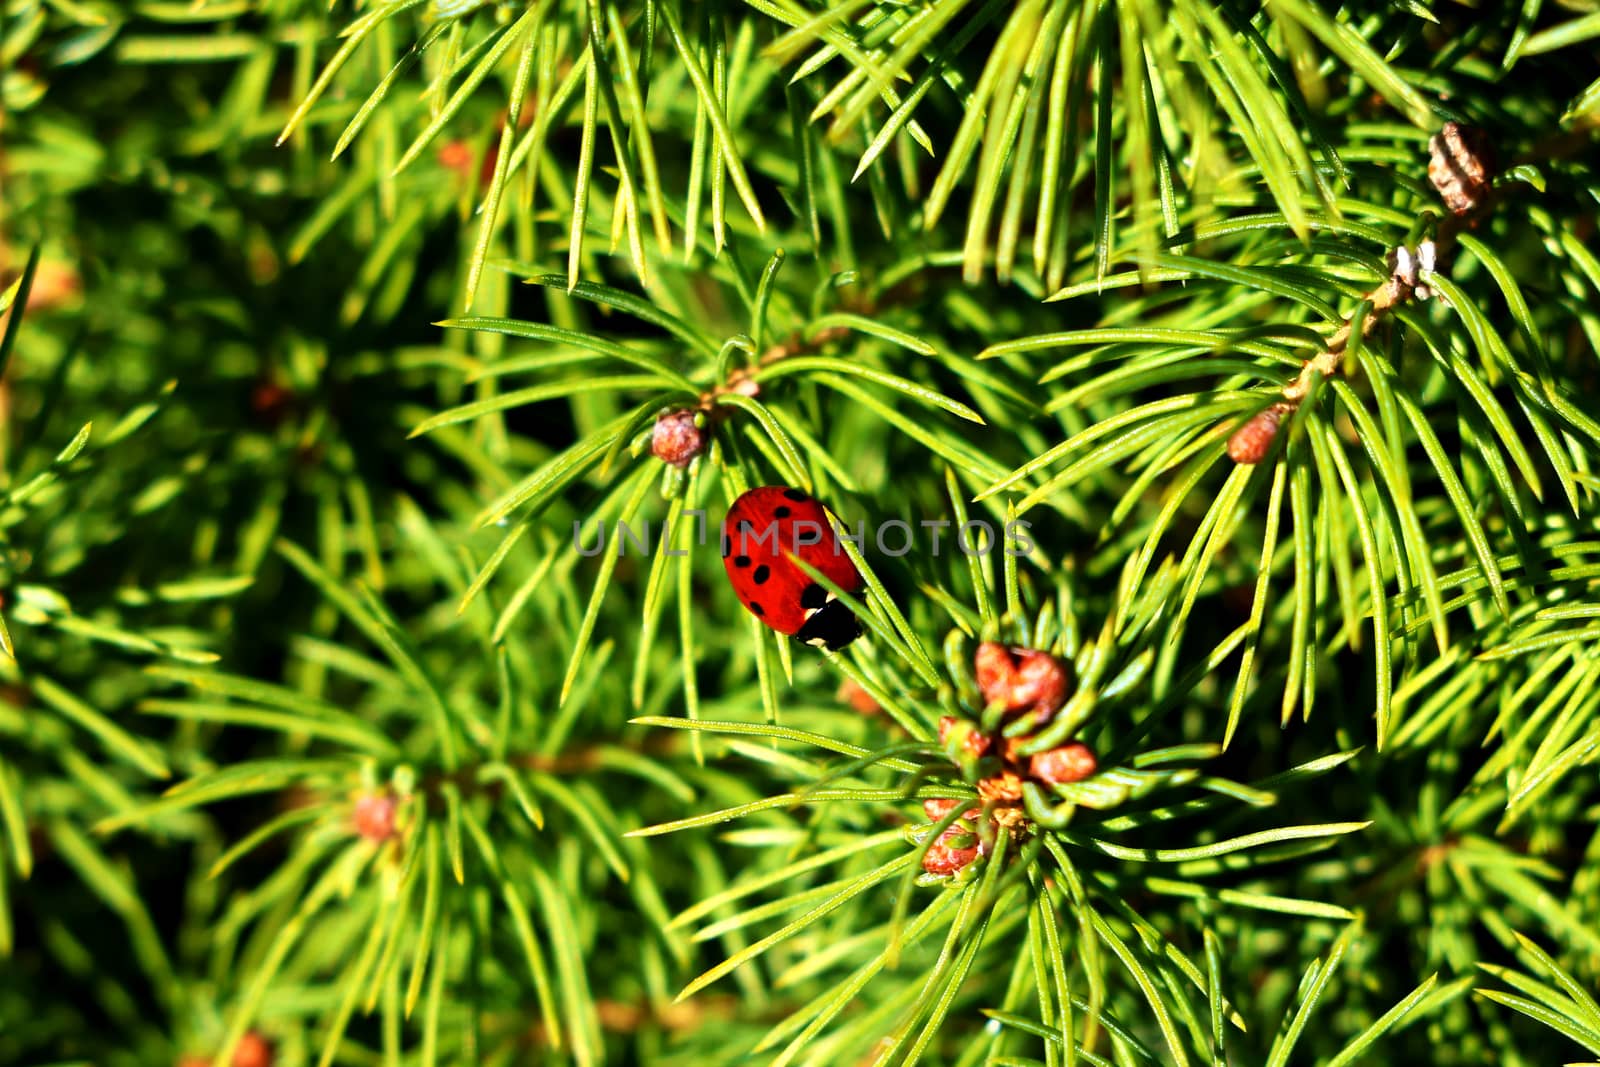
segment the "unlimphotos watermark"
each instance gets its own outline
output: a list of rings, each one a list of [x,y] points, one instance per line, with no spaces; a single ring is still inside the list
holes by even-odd
[[[1009,557],[1029,556],[1037,546],[1028,534],[1030,524],[1020,520],[1007,521],[997,531],[994,523],[973,519],[958,525],[947,519],[922,519],[914,525],[900,518],[879,522],[870,532],[871,547],[884,556],[903,557],[916,550],[922,541],[929,556],[940,556],[952,545],[964,555],[984,555],[999,548]],[[858,521],[853,529],[835,521],[831,542],[820,524],[806,519],[781,524],[773,520],[762,529],[747,521],[739,535],[745,547],[776,546],[776,550],[797,551],[803,547],[829,542],[836,554],[844,554],[842,542],[848,541],[864,553],[870,540],[866,522]],[[637,555],[648,556],[657,550],[668,556],[687,556],[689,549],[670,547],[675,540],[670,522],[663,520],[654,539],[650,520],[644,520],[636,526],[622,520],[612,524],[610,536],[619,556],[628,555],[630,544]],[[585,533],[583,520],[573,520],[573,545],[580,556],[593,557],[604,552],[609,532],[604,524],[595,524]],[[682,514],[694,520],[694,544],[702,548],[709,543],[705,510],[687,509]]]

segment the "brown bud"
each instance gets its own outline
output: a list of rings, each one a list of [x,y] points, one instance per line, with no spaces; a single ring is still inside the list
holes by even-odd
[[[274,1050],[272,1044],[261,1034],[253,1030],[245,1033],[236,1047],[232,1060],[232,1067],[272,1067],[274,1059]]]
[[[876,715],[882,710],[870,693],[854,680],[847,678],[841,685],[836,694],[837,698],[862,715]]]
[[[36,269],[30,288],[27,304],[28,311],[46,311],[59,308],[76,300],[82,293],[82,280],[78,272],[71,264],[51,259],[41,259]]]
[[[388,840],[395,833],[396,803],[392,795],[386,792],[363,795],[355,802],[352,819],[357,834],[370,841],[381,842]]]
[[[975,759],[980,759],[988,753],[992,745],[992,738],[978,730],[975,725],[965,720],[946,715],[941,717],[938,726],[938,736],[942,745],[946,745],[953,734],[961,734],[961,749]]]
[[[1441,131],[1430,139],[1429,177],[1449,210],[1457,216],[1467,214],[1479,206],[1487,193],[1496,169],[1495,154],[1488,135],[1481,129],[1449,121]]]
[[[245,1033],[236,1046],[231,1062],[232,1067],[272,1067],[275,1058],[273,1045],[257,1031],[252,1030]],[[211,1057],[197,1054],[186,1054],[178,1060],[177,1067],[212,1067],[214,1061]]]
[[[975,846],[958,848],[948,844],[942,836],[929,847],[922,860],[923,869],[929,873],[945,875],[957,873],[978,857],[979,849]]]
[[[1055,657],[1038,650],[1005,647],[994,642],[984,642],[975,654],[975,673],[978,686],[987,704],[999,704],[1007,714],[1033,709],[1036,725],[1048,720],[1065,702],[1072,682],[1070,668]]]
[[[999,774],[980,780],[977,784],[978,793],[985,800],[1005,804],[1014,804],[1022,799],[1023,791],[1023,779],[1008,769]]]
[[[665,413],[658,418],[653,431],[651,447],[653,455],[664,462],[681,468],[686,466],[705,449],[705,437],[703,431],[696,423],[694,411],[685,409]]]
[[[996,834],[1003,833],[1014,835],[1022,833],[1028,825],[1028,819],[1024,811],[1018,806],[996,808],[992,813],[991,821],[996,830]]]
[[[453,139],[444,143],[437,152],[437,158],[440,165],[457,173],[460,177],[465,178],[471,174],[474,154],[472,148],[464,140]]]
[[[998,696],[1008,692],[1015,671],[1014,660],[1009,650],[995,642],[983,642],[977,649],[974,660],[976,679],[979,688],[986,700],[992,703]]]
[[[1097,761],[1094,752],[1087,746],[1077,741],[1064,746],[1033,755],[1030,761],[1029,772],[1032,777],[1048,784],[1063,785],[1085,780],[1096,773]]]
[[[261,423],[270,427],[274,427],[281,423],[290,410],[295,400],[294,392],[284,385],[269,378],[263,378],[253,386],[250,396],[250,408]]]
[[[1237,464],[1251,465],[1261,462],[1265,457],[1277,435],[1282,419],[1294,410],[1293,405],[1281,401],[1266,408],[1236,430],[1227,443],[1228,454]]]
[[[296,783],[279,793],[277,799],[277,807],[279,811],[284,812],[301,809],[323,803],[323,798],[321,794],[301,783]]]
[[[1018,682],[1013,691],[1013,702],[1033,708],[1041,714],[1036,721],[1054,714],[1066,701],[1070,682],[1069,671],[1061,661],[1047,653],[1034,650],[1022,650],[1018,673]]]

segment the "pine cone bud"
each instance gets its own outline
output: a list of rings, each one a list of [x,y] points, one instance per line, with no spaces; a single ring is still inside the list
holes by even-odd
[[[1277,435],[1283,417],[1294,410],[1293,405],[1279,401],[1260,412],[1234,432],[1227,443],[1227,451],[1231,459],[1242,465],[1253,465],[1264,459]]]
[[[1070,667],[1043,651],[1006,647],[994,642],[985,642],[979,646],[975,656],[975,673],[978,686],[987,704],[1000,704],[1008,714],[1029,709],[1034,709],[1036,725],[1048,720],[1065,702],[1072,682]]]
[[[1496,169],[1495,154],[1488,135],[1481,129],[1449,121],[1441,131],[1430,139],[1429,177],[1449,210],[1456,216],[1467,214],[1479,206],[1488,190]]]
[[[1032,777],[1048,784],[1058,785],[1069,784],[1087,779],[1096,773],[1097,761],[1094,753],[1088,746],[1077,742],[1032,755],[1029,772]]]
[[[355,802],[352,821],[358,835],[370,841],[382,843],[394,835],[396,818],[396,803],[394,797],[387,792],[363,795]]]
[[[687,467],[694,458],[702,453],[705,446],[704,432],[696,423],[695,413],[690,410],[682,409],[665,413],[658,418],[653,431],[651,447],[653,455],[664,462],[680,468]]]
[[[940,742],[947,747],[952,734],[961,734],[960,744],[962,749],[974,759],[980,759],[988,753],[992,745],[992,738],[978,730],[975,725],[965,720],[946,715],[941,717],[938,726],[938,735]]]

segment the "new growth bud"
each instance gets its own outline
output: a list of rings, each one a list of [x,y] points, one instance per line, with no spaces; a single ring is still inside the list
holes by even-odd
[[[1278,402],[1259,413],[1234,432],[1227,444],[1228,455],[1238,464],[1253,465],[1264,459],[1277,435],[1283,417],[1294,410],[1293,404]]]

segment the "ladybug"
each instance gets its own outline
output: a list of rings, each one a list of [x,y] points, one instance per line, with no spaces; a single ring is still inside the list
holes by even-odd
[[[765,485],[745,492],[732,504],[723,523],[721,541],[723,561],[734,590],[745,607],[773,630],[834,652],[861,635],[860,624],[845,602],[811,578],[784,553],[802,560],[847,593],[855,593],[863,582],[850,557],[843,552],[825,506],[799,489]]]

